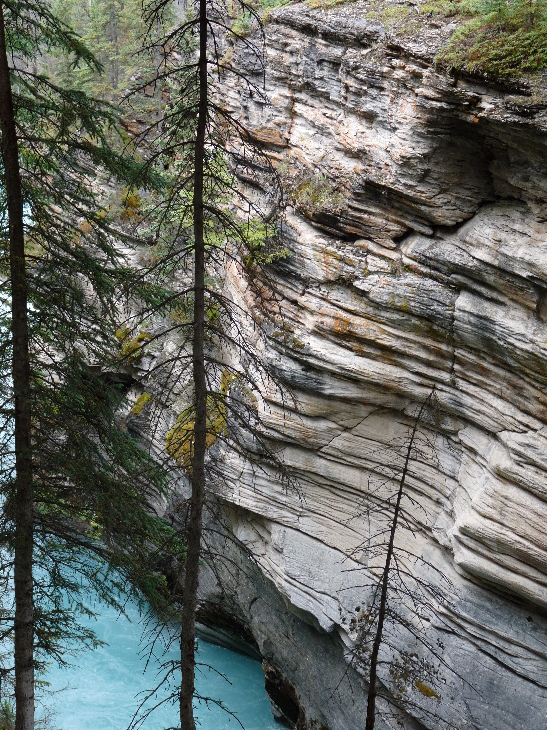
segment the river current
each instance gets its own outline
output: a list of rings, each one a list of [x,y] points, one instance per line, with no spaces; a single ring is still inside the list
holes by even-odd
[[[126,617],[113,608],[100,604],[94,605],[90,595],[90,607],[98,614],[98,618],[88,620],[99,639],[105,643],[101,648],[81,653],[71,661],[71,667],[61,668],[52,664],[43,678],[49,685],[45,693],[40,692],[42,706],[38,708],[38,715],[52,714],[46,730],[125,730],[130,724],[144,694],[158,684],[159,661],[150,661],[146,667],[142,654],[143,645],[142,638],[143,626],[137,606],[129,601],[125,607]],[[258,661],[225,648],[200,640],[197,661],[202,665],[196,668],[196,685],[199,694],[221,702],[237,719],[213,703],[197,705],[198,730],[235,730],[243,726],[245,730],[279,730],[279,725],[274,721],[264,686],[264,678],[261,665]],[[164,704],[154,711],[139,727],[143,730],[160,730],[178,726],[178,711],[176,705]],[[149,704],[156,705],[166,694],[161,688]],[[161,657],[162,661],[177,658],[174,650]]]
[[[150,690],[157,684],[159,663],[152,660],[145,672],[145,663],[140,655],[143,645],[141,641],[142,625],[137,607],[130,603],[126,608],[128,619],[112,608],[99,604],[93,608],[101,615],[90,622],[99,639],[107,643],[102,648],[82,653],[73,660],[73,666],[62,669],[52,665],[44,678],[51,684],[43,702],[53,713],[51,727],[57,730],[126,730],[139,704],[140,693]],[[200,640],[197,661],[204,665],[196,669],[196,683],[199,694],[221,701],[236,716],[246,730],[279,730],[279,725],[274,721],[264,687],[263,671],[259,662],[230,650]],[[216,705],[197,704],[198,730],[236,730],[241,727],[235,719]],[[154,711],[141,727],[145,730],[159,730],[178,726],[178,707],[167,704]],[[152,701],[153,705],[167,695],[160,689]],[[162,658],[177,658],[174,649]]]

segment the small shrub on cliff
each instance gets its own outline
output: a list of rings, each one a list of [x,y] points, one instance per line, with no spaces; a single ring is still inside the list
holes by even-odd
[[[329,211],[336,211],[343,207],[345,203],[345,197],[332,183],[325,175],[307,177],[306,179],[297,183],[289,193],[295,207],[302,209],[311,208],[317,208]]]
[[[244,261],[246,267],[248,268],[255,264],[262,265],[271,264],[284,259],[290,255],[289,249],[280,245],[276,228],[270,224],[256,217],[248,219],[245,231],[248,249],[248,254]]]

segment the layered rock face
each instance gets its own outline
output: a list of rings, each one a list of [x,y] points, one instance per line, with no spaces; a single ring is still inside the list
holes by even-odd
[[[287,684],[299,726],[351,730],[364,726],[366,659],[354,655],[385,555],[382,545],[392,505],[416,412],[434,388],[436,407],[426,409],[419,425],[419,446],[410,453],[405,512],[407,521],[395,535],[400,567],[416,600],[393,594],[397,609],[415,629],[393,618],[381,654],[380,676],[384,692],[397,700],[398,711],[381,702],[378,727],[439,728],[448,724],[484,730],[540,730],[547,726],[547,120],[545,100],[537,89],[457,79],[435,69],[433,57],[451,28],[424,18],[422,30],[410,37],[391,35],[379,22],[366,20],[367,6],[359,3],[330,11],[310,11],[300,4],[273,12],[267,25],[266,89],[271,103],[266,106],[244,85],[229,87],[226,93],[287,180],[292,204],[285,210],[284,237],[292,256],[273,267],[277,298],[267,309],[254,300],[244,278],[234,269],[230,285],[233,298],[262,322],[267,334],[256,344],[289,391],[284,404],[274,392],[265,400],[264,419],[273,446],[296,480],[288,489],[273,466],[252,469],[249,463],[225,454],[229,477],[220,492],[232,531],[257,559],[244,570],[240,548],[225,547],[241,568],[230,598],[210,595],[210,601],[225,602],[253,635],[271,673]],[[260,76],[249,53],[234,48],[241,69]]]

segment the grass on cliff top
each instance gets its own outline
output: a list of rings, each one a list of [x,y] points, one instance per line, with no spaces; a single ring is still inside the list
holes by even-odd
[[[421,11],[450,16],[467,17],[467,21],[453,34],[448,45],[437,56],[436,61],[451,70],[483,74],[495,77],[511,77],[540,71],[547,66],[547,0],[443,0],[423,5]]]
[[[445,47],[436,56],[437,63],[451,71],[460,71],[500,78],[520,76],[524,74],[536,73],[547,67],[547,0],[429,0],[414,2],[373,0],[366,6],[370,9],[366,16],[379,19],[388,27],[399,26],[398,30],[401,34],[420,32],[419,16],[452,18],[460,24]],[[292,0],[254,0],[266,23],[271,10],[282,5],[292,4]],[[342,4],[348,4],[354,0],[305,0],[308,8],[328,10]]]
[[[454,18],[460,25],[451,37],[446,47],[439,52],[436,58],[437,63],[451,71],[460,71],[500,78],[520,76],[524,74],[536,73],[547,67],[547,0],[426,0],[422,2],[386,2],[382,0],[371,0],[367,17],[379,18],[389,29],[397,26],[402,34],[419,32],[419,16]],[[326,10],[342,4],[347,4],[353,0],[307,0],[308,7]],[[280,3],[280,0],[258,0],[264,2]]]

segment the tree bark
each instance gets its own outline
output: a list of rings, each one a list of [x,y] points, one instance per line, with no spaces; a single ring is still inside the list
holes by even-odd
[[[382,639],[383,629],[387,608],[387,595],[389,584],[389,576],[390,566],[394,550],[394,541],[397,528],[401,505],[412,449],[416,434],[424,409],[432,396],[433,390],[421,407],[415,419],[407,448],[405,461],[399,485],[388,545],[386,559],[381,582],[381,591],[377,630],[371,654],[367,706],[367,710],[365,730],[374,730],[376,713],[377,681],[377,671],[378,657]]]
[[[2,136],[1,148],[4,168],[9,224],[13,355],[12,360],[12,372],[14,400],[15,464],[16,468],[15,491],[15,542],[14,565],[15,613],[14,633],[15,639],[15,672],[16,730],[34,730],[34,661],[33,652],[34,634],[33,577],[33,495],[31,441],[31,405],[27,302],[27,288],[24,241],[23,201],[14,110],[7,51],[3,4],[0,0],[0,125]]]
[[[204,233],[204,186],[205,140],[208,105],[207,74],[207,0],[199,0],[199,100],[194,159],[193,214],[194,242],[194,308],[193,331],[193,375],[195,394],[195,418],[193,440],[192,479],[192,493],[190,503],[180,642],[181,646],[181,681],[179,701],[181,730],[195,730],[193,710],[195,655],[195,615],[197,604],[198,579],[203,507],[205,488],[205,469],[207,402],[207,389],[204,354],[205,332],[205,256]]]

